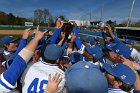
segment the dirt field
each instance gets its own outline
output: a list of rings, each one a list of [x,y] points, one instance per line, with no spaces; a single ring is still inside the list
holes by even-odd
[[[22,34],[24,30],[0,30],[0,35],[21,35]],[[33,30],[31,33],[32,35]]]

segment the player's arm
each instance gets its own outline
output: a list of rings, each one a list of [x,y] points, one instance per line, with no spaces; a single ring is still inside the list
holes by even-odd
[[[31,31],[30,29],[32,28],[27,28],[29,29],[25,29],[23,33],[22,38],[20,41],[20,43],[14,56],[14,58],[17,54],[18,56],[18,54],[27,44],[27,40]]]
[[[136,70],[135,74],[136,72],[136,77],[137,77],[136,81],[134,85],[134,93],[140,93],[140,65],[137,63],[133,62],[132,65],[135,70]]]
[[[115,35],[115,33],[113,33],[111,28],[110,25],[107,25],[106,28],[107,28],[110,35],[112,39],[115,43],[119,43],[123,44],[123,42],[118,39]]]
[[[1,75],[0,80],[0,92],[9,92],[16,87],[16,82],[19,77],[26,67],[27,62],[28,62],[33,55],[35,49],[38,44],[39,41],[43,36],[45,32],[40,32],[38,29],[36,32],[35,38],[32,40],[30,42],[25,48],[20,51],[18,55],[17,55],[13,61],[13,62],[9,68]]]
[[[107,28],[109,33],[113,40],[115,37],[115,35],[113,33],[110,25],[107,25],[106,28]]]
[[[76,26],[73,30],[73,31],[76,36],[75,42],[78,48],[80,53],[83,54],[85,47],[84,43],[83,45],[82,43],[80,39],[79,40],[78,32],[78,28]]]
[[[12,64],[13,60],[18,54],[27,44],[27,40],[29,36],[30,32],[30,28],[26,29],[25,29],[23,33],[22,38],[20,41],[19,45],[12,59],[8,60],[5,64],[5,68],[6,66],[7,68]]]
[[[61,32],[61,37],[62,37],[58,44],[59,45],[61,46],[63,44],[65,37],[65,32]]]
[[[51,38],[50,43],[51,44],[55,44],[57,40],[58,36],[59,37],[61,30],[62,25],[60,20],[57,20],[56,23],[56,27],[54,28],[54,32]]]

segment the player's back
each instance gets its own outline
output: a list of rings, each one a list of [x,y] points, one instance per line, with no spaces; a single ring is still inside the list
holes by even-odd
[[[41,61],[34,63],[30,63],[27,67],[23,74],[21,78],[22,88],[22,93],[44,93],[44,89],[45,89],[48,82],[48,78],[49,74],[53,74],[53,75],[57,73],[59,73],[61,75],[62,79],[61,83],[59,84],[59,88],[58,92],[61,92],[64,86],[65,82],[65,75],[64,77],[65,73],[60,69],[59,69],[57,65],[51,65],[46,63],[42,61]]]

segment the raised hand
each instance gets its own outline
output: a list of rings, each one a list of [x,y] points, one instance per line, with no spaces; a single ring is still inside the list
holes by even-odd
[[[76,38],[76,37],[75,33],[71,33],[72,38],[71,41],[74,42]]]
[[[29,29],[25,29],[23,33],[22,38],[27,39],[28,39],[29,35],[31,31],[31,28],[27,28]]]
[[[107,29],[109,33],[112,38],[115,38],[115,36],[112,31],[111,26],[108,24],[105,28]]]
[[[134,69],[133,66],[133,62],[128,59],[124,58],[126,57],[121,56],[121,59],[122,63],[128,66],[132,69]]]
[[[46,92],[49,93],[56,93],[58,89],[58,86],[62,80],[62,78],[60,78],[60,74],[55,74],[52,78],[51,74],[49,74],[47,87],[46,88]]]
[[[65,32],[61,32],[61,35],[62,39],[65,39]]]
[[[111,30],[112,31],[111,27],[108,23],[106,27],[110,33]]]
[[[39,30],[39,26],[37,26],[37,29],[35,29],[36,34],[35,35],[34,39],[39,40],[42,38],[47,31],[42,32]]]
[[[63,24],[61,21],[62,20],[57,20],[56,23],[56,28],[61,28]]]
[[[69,22],[73,24],[71,25],[77,26],[76,22],[75,21],[71,21]]]

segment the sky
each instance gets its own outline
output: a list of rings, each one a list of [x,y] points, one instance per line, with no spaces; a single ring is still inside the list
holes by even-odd
[[[118,22],[126,21],[128,18],[132,2],[132,0],[0,0],[0,11],[3,11],[7,13],[12,13],[17,16],[24,17],[33,17],[33,14],[34,10],[38,9],[42,9],[46,8],[49,9],[50,13],[54,16],[64,15],[65,16],[69,19],[73,19],[78,20],[82,19],[89,20],[99,20],[101,17],[101,10],[103,10],[103,20],[115,20]],[[135,0],[135,3],[132,16],[132,20],[135,21],[136,21],[140,20],[140,0]]]

